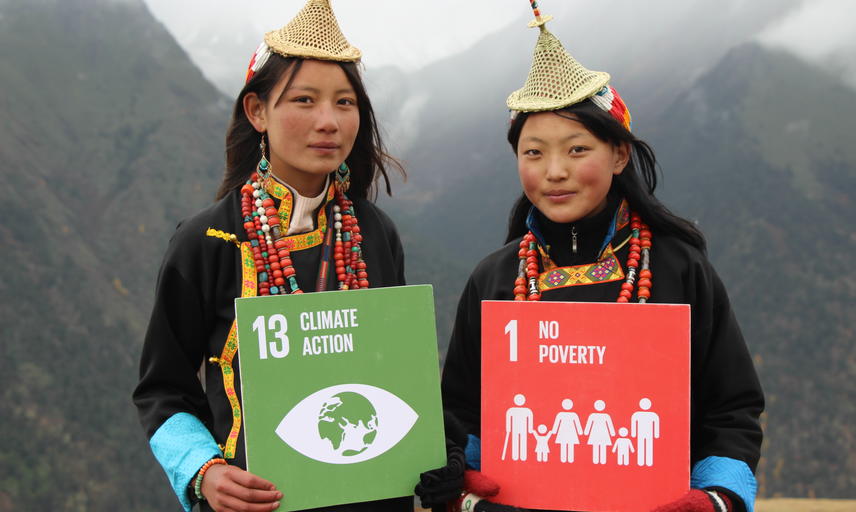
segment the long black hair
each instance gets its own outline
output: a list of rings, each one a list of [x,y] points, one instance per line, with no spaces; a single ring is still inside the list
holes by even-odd
[[[705,237],[694,224],[687,220],[675,215],[657,199],[654,193],[657,183],[657,161],[652,148],[618,123],[613,117],[590,101],[586,100],[561,110],[553,111],[554,114],[578,121],[600,140],[617,146],[623,143],[630,144],[631,154],[628,163],[621,174],[614,176],[609,194],[625,198],[633,211],[638,213],[654,232],[673,235],[702,250],[706,247]],[[526,219],[532,204],[523,193],[510,212],[506,243],[527,233]],[[518,114],[512,122],[508,132],[508,140],[516,155],[519,140],[523,127],[530,114],[523,112]]]
[[[243,105],[244,96],[253,92],[264,102],[268,100],[270,93],[285,73],[290,73],[286,87],[290,86],[302,65],[303,59],[272,54],[264,65],[241,90],[234,105],[232,117],[226,135],[226,166],[223,179],[215,198],[220,199],[233,190],[243,186],[255,170],[261,156],[259,145],[261,135],[254,128],[247,117]],[[357,65],[353,62],[336,62],[344,71],[356,94],[360,122],[354,145],[345,162],[351,170],[350,185],[348,192],[349,197],[373,198],[377,195],[376,184],[382,177],[386,193],[392,195],[387,168],[391,167],[405,174],[400,162],[386,152],[371,103],[368,96]]]

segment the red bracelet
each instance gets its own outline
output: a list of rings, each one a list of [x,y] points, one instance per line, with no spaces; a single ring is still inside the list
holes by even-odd
[[[201,491],[201,487],[205,472],[212,466],[216,464],[221,464],[226,465],[227,461],[222,458],[213,458],[206,462],[199,470],[196,477],[195,482],[194,489],[196,497],[201,501],[205,499]]]

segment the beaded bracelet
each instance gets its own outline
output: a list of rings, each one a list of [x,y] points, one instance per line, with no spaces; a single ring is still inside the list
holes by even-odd
[[[197,499],[201,501],[206,500],[201,491],[202,482],[204,477],[205,472],[212,466],[216,464],[222,464],[226,465],[227,461],[222,458],[213,458],[206,462],[199,470],[196,477],[194,487],[194,491]]]

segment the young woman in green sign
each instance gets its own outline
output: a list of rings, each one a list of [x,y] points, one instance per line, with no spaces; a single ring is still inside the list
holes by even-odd
[[[630,132],[630,112],[609,82],[609,74],[589,71],[572,58],[544,25],[546,21],[535,8],[540,35],[527,84],[507,99],[514,115],[507,137],[516,154],[523,193],[511,212],[506,246],[486,257],[476,268],[463,291],[443,373],[442,389],[445,409],[460,420],[469,436],[466,451],[468,466],[479,469],[481,317],[481,300],[545,300],[587,302],[650,302],[691,304],[691,467],[692,490],[678,501],[661,506],[657,511],[752,511],[756,486],[753,474],[759,459],[762,436],[759,420],[764,404],[762,390],[723,285],[707,259],[704,237],[693,224],[672,214],[653,194],[656,185],[655,156],[650,147]],[[478,474],[468,474],[467,491],[484,496],[491,492],[491,484]],[[475,510],[505,510],[509,508],[484,500],[475,505]],[[445,480],[436,477],[423,492],[429,494]]]
[[[402,246],[392,221],[368,199],[382,177],[389,194],[388,167],[401,167],[385,154],[371,105],[356,65],[361,55],[341,34],[328,0],[311,0],[285,28],[268,33],[252,59],[245,84],[236,102],[226,141],[226,172],[214,205],[181,223],[171,240],[159,275],[156,297],[141,359],[140,380],[133,397],[154,454],[163,467],[185,511],[199,500],[203,510],[263,511],[276,509],[286,497],[268,482],[246,471],[237,373],[234,304],[235,297],[404,285]],[[331,507],[332,511],[412,511],[411,497]]]

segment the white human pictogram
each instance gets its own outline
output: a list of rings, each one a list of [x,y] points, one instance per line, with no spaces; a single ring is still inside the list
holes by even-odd
[[[511,441],[511,456],[512,460],[516,460],[527,461],[527,439],[529,434],[534,432],[534,423],[532,410],[523,406],[526,400],[524,394],[516,394],[513,400],[516,407],[509,408],[506,413],[506,435],[501,459],[505,461],[508,442]]]
[[[653,466],[653,440],[660,438],[660,422],[659,417],[656,413],[649,411],[652,402],[647,397],[640,400],[639,405],[642,410],[634,413],[631,418],[631,436],[637,438],[637,464],[640,466]]]
[[[564,463],[573,463],[575,447],[580,441],[579,436],[583,434],[583,429],[578,416],[576,412],[567,412],[573,408],[573,404],[572,400],[567,398],[562,401],[562,408],[565,410],[556,414],[552,431],[556,433],[554,440],[555,443],[560,445],[560,460]]]
[[[593,464],[606,464],[607,460],[607,451],[606,447],[612,445],[612,438],[615,434],[615,430],[610,415],[602,412],[606,406],[604,400],[598,400],[594,403],[594,407],[598,412],[590,414],[587,420],[584,433],[588,438],[587,444],[592,446],[592,460]]]
[[[537,461],[546,462],[548,461],[549,449],[550,451],[548,442],[553,433],[552,431],[548,432],[546,425],[542,424],[537,427],[537,433],[534,431],[531,433],[536,440],[536,445],[535,449]]]
[[[623,427],[619,429],[619,437],[615,442],[612,449],[612,453],[617,453],[617,464],[626,466],[629,465],[629,454],[634,452],[633,444],[632,440],[628,438],[628,429]]]

